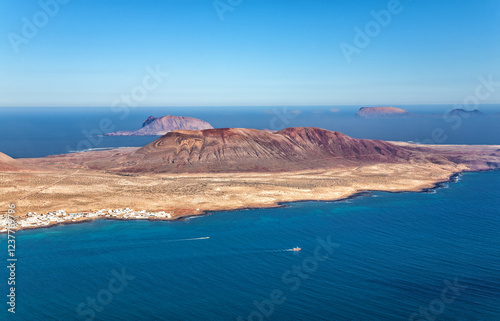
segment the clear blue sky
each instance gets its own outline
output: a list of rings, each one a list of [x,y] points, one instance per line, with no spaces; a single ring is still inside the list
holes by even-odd
[[[340,47],[341,43],[353,45],[356,26],[362,28],[375,18],[369,12],[385,9],[390,1],[318,0],[244,0],[231,11],[226,11],[221,20],[211,0],[73,0],[61,6],[57,13],[44,22],[39,1],[23,0],[0,0],[0,106],[109,106],[118,98],[140,85],[148,67],[158,66],[170,75],[156,89],[147,91],[147,97],[137,103],[144,106],[291,105],[371,105],[461,103],[466,96],[474,92],[479,76],[493,75],[493,79],[500,81],[500,0],[401,0],[402,12],[392,15],[391,22],[376,35],[367,46],[352,56],[349,64]],[[31,23],[34,15],[40,20],[37,34],[21,43],[13,34],[23,38],[23,16]],[[495,92],[481,103],[500,103],[500,86]]]

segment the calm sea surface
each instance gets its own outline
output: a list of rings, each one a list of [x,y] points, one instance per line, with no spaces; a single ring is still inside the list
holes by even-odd
[[[272,320],[426,320],[420,310],[437,320],[500,321],[500,207],[500,172],[466,173],[457,183],[450,183],[432,193],[408,193],[400,194],[378,193],[338,203],[311,202],[295,203],[283,208],[224,212],[179,222],[115,221],[100,221],[17,233],[17,304],[15,320],[85,320],[94,311],[96,320]],[[2,293],[6,293],[7,269],[1,268]],[[6,259],[6,239],[1,237],[2,258]],[[5,303],[0,312],[0,320],[9,317]],[[97,308],[90,308],[88,298],[96,300]],[[298,253],[287,250],[299,245],[303,250]],[[115,283],[117,271],[125,279]]]
[[[451,183],[431,193],[378,193],[338,203],[310,202],[295,203],[283,208],[224,212],[177,222],[118,221],[100,221],[17,233],[16,314],[7,313],[7,303],[0,310],[0,320],[333,320],[369,321],[386,320],[500,321],[500,171],[464,174],[457,183]],[[327,108],[271,108],[249,108],[237,112],[229,108],[202,108],[194,109],[156,108],[131,110],[128,116],[105,109],[76,109],[69,112],[64,109],[0,109],[0,151],[15,157],[36,157],[84,149],[144,145],[157,137],[99,137],[99,121],[109,118],[116,130],[139,128],[148,115],[160,116],[168,114],[198,117],[208,121],[215,127],[242,127],[280,129],[292,126],[315,126],[343,132],[354,137],[421,141],[432,138],[432,131],[441,127],[447,139],[442,143],[500,144],[498,118],[462,119],[460,123],[446,121],[441,117],[405,120],[359,120],[352,116],[357,108],[351,107],[338,111]],[[0,290],[6,303],[8,268],[0,269]],[[446,106],[422,106],[411,112],[442,113]],[[7,240],[4,234],[0,238],[1,258],[7,266]],[[498,106],[491,106],[484,113],[498,113]],[[289,251],[296,246],[302,247],[302,252]]]
[[[116,130],[131,130],[141,128],[142,122],[152,115],[156,117],[171,115],[195,117],[207,121],[216,128],[234,127],[279,130],[289,127],[312,126],[341,132],[356,138],[362,138],[446,144],[499,144],[500,130],[500,105],[481,105],[480,110],[490,117],[470,118],[449,118],[442,116],[454,107],[445,105],[425,105],[421,106],[398,106],[416,114],[428,116],[406,119],[358,119],[353,117],[360,106],[312,107],[247,107],[241,108],[219,107],[178,107],[152,108],[142,107],[114,110],[107,108],[0,108],[0,151],[14,158],[37,157],[100,148],[134,146],[143,146],[159,137],[100,137],[105,133]],[[103,122],[110,124],[103,127]]]

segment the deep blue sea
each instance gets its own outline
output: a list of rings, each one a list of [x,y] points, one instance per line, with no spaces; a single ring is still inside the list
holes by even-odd
[[[424,117],[405,119],[358,119],[353,117],[360,106],[329,106],[313,107],[309,106],[273,107],[141,107],[125,109],[97,108],[0,108],[0,151],[14,158],[37,157],[100,148],[132,146],[143,146],[159,137],[100,137],[105,133],[117,130],[131,130],[141,128],[142,122],[150,116],[159,117],[169,115],[196,117],[209,122],[214,128],[234,127],[279,130],[289,127],[312,126],[341,132],[356,138],[361,138],[446,144],[499,144],[500,130],[500,105],[483,105],[478,108],[489,117],[471,118],[445,117],[445,113],[458,106],[450,105],[418,105],[414,106],[397,106]],[[110,124],[103,127],[103,120]]]
[[[500,321],[500,201],[499,196],[500,176],[498,172],[466,173],[460,179],[430,193],[377,193],[342,202],[306,202],[290,204],[282,208],[223,212],[179,222],[101,221],[17,233],[17,306],[15,318],[8,316],[6,303],[1,310],[0,318],[16,320],[84,320],[91,315],[79,316],[76,309],[81,305],[80,314],[95,312],[95,320],[360,320],[427,320]],[[301,246],[302,252],[286,251],[296,246]],[[88,299],[95,300],[97,307],[91,308]],[[7,273],[4,267],[0,274],[3,281]],[[0,247],[6,249],[6,242],[3,236]],[[425,313],[436,319],[425,319]],[[2,293],[7,292],[2,280]],[[125,280],[118,281],[116,273]]]
[[[382,321],[389,320],[500,321],[500,171],[462,174],[458,182],[448,183],[429,193],[376,193],[340,202],[304,202],[288,204],[280,208],[221,212],[176,222],[125,221],[99,221],[16,233],[16,315],[7,312],[8,276],[6,235],[0,236],[0,250],[4,266],[0,271],[0,291],[5,301],[0,310],[0,320],[299,320]],[[435,128],[441,128],[447,136],[445,143],[500,144],[498,118],[463,119],[459,126],[440,117],[405,120],[362,120],[353,118],[354,106],[338,112],[329,109],[269,107],[235,111],[229,108],[176,110],[172,109],[135,109],[124,119],[108,109],[78,109],[70,112],[64,109],[0,109],[0,151],[15,157],[36,157],[76,150],[80,142],[90,140],[82,132],[97,129],[100,119],[109,118],[118,130],[138,128],[147,117],[174,114],[203,118],[216,127],[245,127],[279,129],[291,126],[315,126],[344,132],[354,137],[399,140],[426,140]],[[89,148],[145,145],[157,137],[103,137],[90,135],[99,142]],[[442,113],[446,106],[427,107],[409,111]],[[303,248],[300,252],[290,251],[295,246]],[[497,106],[484,112],[498,112]]]

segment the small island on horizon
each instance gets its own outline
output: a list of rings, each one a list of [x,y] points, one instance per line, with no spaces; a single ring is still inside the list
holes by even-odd
[[[160,136],[174,130],[195,130],[212,129],[213,127],[207,122],[197,118],[189,117],[166,115],[168,116],[159,117],[149,116],[143,123],[141,128],[137,130],[131,130],[117,131],[104,134],[106,136]]]
[[[374,118],[403,118],[414,117],[415,115],[403,109],[394,107],[361,107],[357,113],[356,112],[356,117],[369,119]]]
[[[477,117],[498,116],[499,114],[488,115],[477,109],[471,109],[457,108],[447,111],[442,114],[431,114],[419,113],[419,114],[410,112],[402,108],[390,107],[362,107],[356,112],[355,116],[356,118],[365,119],[405,119],[412,118],[435,117],[452,117],[456,118],[458,117],[462,118]]]

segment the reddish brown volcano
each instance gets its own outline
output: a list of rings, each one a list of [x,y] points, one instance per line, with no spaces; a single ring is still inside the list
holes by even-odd
[[[352,138],[341,133],[312,127],[289,128],[273,133],[261,130],[236,128],[197,130],[182,130],[170,132],[153,142],[141,148],[128,148],[50,156],[44,158],[15,160],[21,164],[41,168],[72,168],[102,170],[113,172],[154,174],[159,173],[290,172],[315,169],[329,169],[380,164],[391,164],[453,166],[461,164],[467,166],[471,170],[482,170],[500,167],[498,159],[500,152],[490,148],[476,148],[460,146],[418,145]]]
[[[252,129],[231,128],[190,131],[176,131],[168,133],[157,140],[118,160],[114,164],[114,170],[133,172],[234,172],[263,171],[287,171],[317,168],[328,168],[365,163],[394,162],[408,161],[413,153],[411,149],[394,145],[387,142],[375,140],[354,139],[341,133],[317,128],[303,128],[290,128],[274,133]],[[102,164],[95,164],[99,168],[103,168]]]

